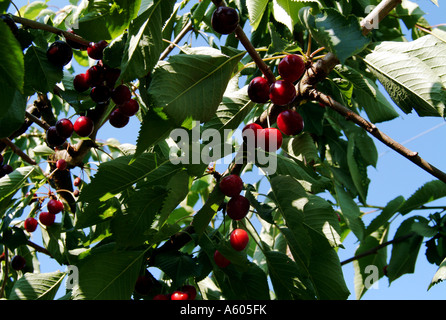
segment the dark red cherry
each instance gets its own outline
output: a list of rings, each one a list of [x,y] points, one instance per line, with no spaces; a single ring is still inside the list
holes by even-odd
[[[56,40],[58,41],[53,42],[47,50],[46,54],[47,54],[48,61],[49,61],[53,64],[59,67],[62,67],[66,65],[71,61],[73,56],[72,49],[66,42],[60,40]]]
[[[254,123],[252,123],[245,126],[242,131],[242,135],[245,142],[246,143],[254,143],[254,147],[258,147],[258,133],[264,128],[260,126],[261,125]]]
[[[105,76],[105,70],[103,66],[99,65],[94,65],[87,69],[86,73],[85,71],[86,77],[86,82],[92,87],[97,86],[103,84]]]
[[[251,80],[247,90],[249,98],[254,102],[259,103],[265,103],[270,100],[269,99],[270,85],[267,79],[262,77],[256,77]]]
[[[292,135],[296,135],[302,132],[304,127],[303,117],[297,112],[293,110],[285,110],[278,115],[276,123],[279,130],[283,133],[290,136]]]
[[[56,165],[57,169],[62,171],[66,169],[67,167],[67,163],[65,159],[60,159],[56,161]]]
[[[216,250],[213,257],[216,264],[218,266],[221,268],[225,268],[226,267],[231,263],[230,260],[225,257],[217,250]]]
[[[226,195],[226,196],[231,197],[238,195],[239,195],[243,188],[243,182],[239,175],[232,174],[222,178],[219,183],[220,190]]]
[[[230,7],[220,6],[213,13],[211,20],[211,24],[213,28],[217,33],[224,34],[229,34],[235,31],[239,23],[239,17],[238,13],[235,9]]]
[[[130,90],[127,86],[123,85],[119,85],[112,91],[111,96],[111,97],[113,101],[116,105],[120,105],[123,104],[131,99],[132,94]]]
[[[296,95],[296,90],[292,82],[286,81],[288,80],[278,80],[270,86],[270,91],[269,95],[270,99],[274,104],[278,105],[283,106],[287,105],[293,101]]]
[[[295,54],[291,54],[284,57],[281,61],[278,66],[278,72],[282,78],[282,79],[286,80],[290,82],[294,82],[301,78],[301,77],[305,71],[305,63],[301,56]]]
[[[46,226],[50,226],[54,224],[56,215],[52,213],[45,211],[47,212],[41,212],[39,215],[39,220],[42,224]]]
[[[73,126],[74,127],[74,131],[81,137],[87,137],[92,133],[94,128],[94,124],[92,120],[89,117],[85,116],[80,116],[75,122]]]
[[[136,114],[138,111],[140,107],[139,108],[139,103],[134,99],[130,99],[130,100],[119,106],[119,111],[120,109],[121,113],[129,117],[130,117]]]
[[[25,265],[26,265],[26,261],[24,257],[19,255],[15,255],[11,261],[11,266],[14,270],[19,271],[23,269],[24,269]]]
[[[87,53],[90,58],[96,60],[101,60],[103,57],[103,50],[108,46],[108,42],[104,40],[101,40],[101,41],[94,43],[90,43],[90,44],[87,49]]]
[[[64,138],[70,138],[74,130],[73,124],[72,124],[71,120],[67,119],[68,118],[64,118],[58,120],[55,125],[56,131],[58,135]]]
[[[88,80],[88,77],[86,73],[80,73],[82,74],[77,74],[74,78],[73,83],[74,89],[79,92],[83,92],[89,89],[90,88],[90,84]]]
[[[48,211],[53,214],[58,214],[58,213],[63,211],[64,207],[63,203],[61,201],[54,199],[50,199],[47,205],[47,207]]]
[[[276,128],[265,128],[259,132],[259,138],[258,142],[260,147],[266,151],[276,152],[282,145],[283,141],[283,137],[280,131]]]
[[[129,121],[129,117],[125,115],[121,112],[119,108],[117,108],[111,113],[109,118],[109,122],[113,127],[117,128],[121,128],[125,127],[128,123]]]
[[[27,232],[34,232],[36,230],[38,223],[38,222],[35,218],[31,217],[28,217],[24,222],[24,227]]]
[[[104,85],[99,85],[97,86],[92,88],[91,93],[90,91],[90,96],[93,101],[97,103],[105,103],[109,101],[111,96],[111,92],[110,88]]]
[[[66,138],[59,135],[55,126],[51,126],[47,131],[46,134],[46,141],[48,145],[54,147],[61,146],[66,140]]]
[[[236,220],[240,220],[244,218],[248,213],[249,212],[250,204],[249,200],[245,197],[241,195],[236,195],[231,198],[228,202],[226,206],[226,210],[227,214],[231,219]]]

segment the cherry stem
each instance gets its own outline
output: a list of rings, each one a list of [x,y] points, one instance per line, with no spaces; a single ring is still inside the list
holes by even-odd
[[[25,111],[25,115],[28,119],[32,121],[41,127],[42,129],[47,130],[50,128],[50,125],[43,121],[38,118],[29,112],[27,111]]]
[[[191,20],[189,20],[189,21],[183,28],[177,36],[164,51],[160,56],[160,60],[164,60],[171,52],[175,47],[177,47],[179,42],[185,37],[187,33],[193,29],[193,24]]]

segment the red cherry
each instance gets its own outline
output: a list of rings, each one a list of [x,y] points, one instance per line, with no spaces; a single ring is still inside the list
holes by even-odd
[[[260,125],[255,123],[252,123],[245,126],[242,131],[242,135],[245,142],[246,143],[250,143],[254,142],[254,147],[257,147],[258,143],[258,133],[263,129]]]
[[[269,96],[272,102],[277,105],[284,106],[292,102],[296,95],[296,90],[292,82],[291,82],[284,80],[279,80],[275,82],[270,86],[270,91]]]
[[[61,170],[62,171],[66,169],[67,168],[67,164],[66,160],[62,159],[60,159],[56,161],[56,165],[57,169]]]
[[[80,185],[81,181],[81,178],[80,177],[76,177],[74,180],[73,184],[75,185],[73,186],[77,186],[76,187]]]
[[[249,98],[254,102],[259,103],[266,103],[269,99],[270,85],[267,79],[262,77],[256,77],[251,80],[247,90]]]
[[[222,178],[219,183],[220,190],[221,190],[226,196],[231,197],[238,195],[242,191],[243,187],[243,182],[239,175],[232,174]]]
[[[245,197],[241,195],[236,195],[229,200],[226,207],[226,211],[229,217],[234,220],[240,220],[244,218],[247,214],[249,212],[250,204],[249,200]]]
[[[86,73],[80,73],[75,76],[73,82],[74,89],[79,92],[83,92],[89,89],[90,87],[89,79]]]
[[[48,61],[49,61],[56,66],[61,67],[65,66],[66,65],[72,60],[73,54],[72,49],[66,42],[59,40],[58,40],[51,44],[46,53]]]
[[[35,218],[31,217],[28,217],[24,222],[24,227],[26,231],[30,232],[34,232],[36,230],[38,223],[38,222]]]
[[[50,226],[54,223],[56,215],[52,213],[48,212],[41,212],[39,215],[39,220],[42,224],[46,226]]]
[[[180,291],[174,291],[171,296],[170,299],[173,300],[189,300],[189,297],[187,293]]]
[[[301,77],[305,71],[305,63],[301,56],[295,54],[291,54],[284,57],[281,61],[278,66],[278,72],[282,78],[282,79],[286,80],[290,82],[294,82],[301,78]]]
[[[19,255],[15,255],[11,261],[11,266],[14,270],[18,271],[23,269],[25,267],[26,263],[26,261],[24,257]]]
[[[74,127],[74,131],[81,137],[87,137],[92,133],[94,128],[94,124],[92,120],[86,116],[80,116],[75,122],[73,126]]]
[[[65,118],[58,120],[55,125],[56,131],[58,135],[64,138],[69,138],[72,134],[74,129],[73,126],[72,122],[68,119]]]
[[[170,296],[168,295],[160,294],[158,294],[154,296],[153,299],[154,300],[170,300]]]
[[[287,135],[296,135],[302,132],[304,127],[303,117],[297,112],[293,110],[285,110],[278,115],[276,123],[279,130],[283,133]]]
[[[139,104],[136,100],[132,99],[119,106],[121,113],[129,117],[133,116],[134,115],[138,112],[139,108]]]
[[[249,241],[249,237],[247,232],[245,230],[241,229],[235,229],[231,232],[230,239],[230,243],[233,248],[237,251],[241,251],[245,249]]]
[[[56,214],[62,211],[63,211],[64,207],[63,203],[61,201],[54,199],[50,199],[47,205],[47,207],[49,212],[53,214]]]
[[[127,86],[123,85],[119,85],[112,91],[111,96],[111,97],[113,101],[116,105],[120,105],[123,104],[131,99],[132,94],[130,90]]]
[[[104,85],[98,85],[94,87],[93,87],[90,93],[90,96],[93,101],[100,104],[101,103],[105,103],[109,101],[111,97],[111,92],[110,88]]]
[[[184,292],[188,294],[188,300],[195,300],[197,293],[197,291],[195,287],[191,285],[183,285],[180,289],[181,292]]]
[[[227,267],[231,262],[225,257],[217,250],[216,250],[213,257],[215,262],[218,267],[223,268]]]
[[[109,122],[113,127],[117,128],[121,128],[127,125],[129,121],[129,117],[125,115],[121,112],[119,108],[117,109],[116,109],[111,113],[109,118]]]
[[[99,65],[94,65],[89,68],[85,73],[86,77],[86,82],[91,86],[97,86],[102,84],[104,80],[105,76],[105,71],[103,66]]]
[[[46,141],[49,146],[56,147],[61,146],[66,140],[66,138],[59,135],[55,126],[52,126],[47,130],[46,135]]]
[[[101,41],[94,43],[90,43],[87,49],[87,53],[90,58],[96,60],[101,60],[103,57],[103,50],[108,46],[108,42],[104,40],[101,40]]]
[[[211,20],[211,24],[213,28],[217,33],[224,34],[229,34],[235,31],[239,23],[239,16],[236,10],[230,7],[220,6],[213,13]]]
[[[266,151],[270,151],[273,152],[278,150],[281,146],[283,142],[283,138],[281,132],[276,128],[266,128],[260,131],[259,134],[259,146]]]
[[[105,71],[104,78],[107,86],[111,88],[114,88],[115,85],[117,80],[118,80],[121,72],[120,69],[116,68],[106,68]]]

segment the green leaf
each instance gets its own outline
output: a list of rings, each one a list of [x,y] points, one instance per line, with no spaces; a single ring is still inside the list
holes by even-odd
[[[412,194],[401,207],[399,211],[402,215],[404,215],[417,208],[437,199],[442,198],[446,196],[446,184],[443,182],[438,180],[434,180],[426,183]]]
[[[427,221],[426,218],[419,216],[414,216],[403,221],[397,230],[393,239],[397,239],[408,236],[408,238],[403,241],[399,241],[393,244],[392,248],[391,257],[387,270],[387,274],[390,283],[405,274],[414,272],[419,250],[423,241],[423,237],[414,233],[412,228],[414,224],[423,221]]]
[[[110,161],[102,163],[99,167],[97,172],[90,183],[84,186],[78,201],[85,202],[105,201],[141,180],[145,178],[145,183],[151,183],[157,181],[161,181],[173,175],[179,171],[181,167],[173,165],[169,160],[160,159],[156,154],[150,153],[145,153],[138,157],[130,164],[133,159],[133,155],[120,157]]]
[[[65,277],[65,273],[58,271],[54,272],[46,273],[26,273],[18,280],[15,283],[8,298],[10,300],[53,300],[64,277]]]
[[[0,48],[0,83],[6,82],[12,86],[16,90],[23,93],[24,79],[25,70],[23,54],[19,43],[7,25],[2,21],[0,21],[0,42],[2,45]],[[6,112],[3,102],[0,108],[0,112]]]
[[[148,92],[152,97],[157,107],[163,108],[163,112],[178,126],[182,124],[187,118],[205,122],[212,119],[222,99],[227,86],[237,65],[245,53],[240,51],[233,56],[228,56],[215,49],[207,47],[196,47],[198,48],[183,49],[187,53],[171,56],[167,62],[160,62],[154,70]],[[197,95],[203,99],[196,99]]]
[[[168,251],[156,255],[154,261],[152,265],[162,270],[169,278],[173,280],[172,287],[178,287],[184,283],[187,278],[199,275],[201,266],[198,263],[197,259],[187,254],[177,251]]]
[[[13,194],[23,187],[29,177],[33,174],[36,167],[32,166],[27,166],[25,167],[21,167],[16,169],[8,175],[6,175],[0,179],[0,201],[4,199],[10,195]]]
[[[355,202],[349,194],[340,186],[336,185],[335,190],[338,203],[341,209],[342,213],[347,225],[359,240],[362,240],[364,237],[365,227],[363,222],[361,218],[361,212],[359,208]]]
[[[246,2],[246,6],[248,10],[249,20],[250,24],[254,31],[255,30],[256,30],[259,25],[261,21],[268,4],[268,0],[247,0]]]
[[[125,47],[121,65],[121,74],[120,78],[125,82],[146,76],[153,68],[157,63],[164,46],[162,33],[162,29],[166,21],[171,15],[175,1],[171,0],[155,0],[151,6],[149,7],[135,19],[132,22],[129,27],[129,33]]]
[[[367,236],[371,234],[377,230],[382,226],[388,223],[390,218],[396,213],[398,212],[400,208],[404,203],[405,199],[401,196],[398,196],[398,197],[388,202],[384,208],[379,215],[375,217],[367,227],[365,231],[365,236]]]
[[[45,49],[32,45],[27,50],[24,57],[25,69],[25,78],[24,82],[25,92],[28,95],[38,92],[45,93],[53,91],[55,85],[63,79],[63,70],[50,63],[47,58]]]
[[[355,136],[349,138],[347,148],[347,161],[349,170],[354,184],[359,194],[359,198],[362,203],[366,203],[366,200],[368,191],[368,187],[370,180],[367,175],[367,165],[364,159],[358,146],[359,143],[356,140]],[[376,159],[378,155],[375,153]]]
[[[445,89],[446,81],[446,67],[443,62],[446,57],[446,43],[433,35],[428,35],[411,42],[383,42],[375,47],[372,53],[365,56],[365,61],[373,73],[382,84],[392,99],[400,108],[403,112],[409,113],[414,109],[419,116],[444,116],[444,112],[446,97]]]
[[[441,263],[435,274],[430,283],[428,287],[428,290],[433,286],[445,280],[446,278],[446,257]]]
[[[140,271],[143,260],[143,252],[130,250],[120,251],[114,250],[113,244],[109,244],[92,250],[90,254],[80,261],[78,265],[79,276],[78,281],[75,285],[72,292],[72,298],[75,300],[129,300],[134,289],[135,284]]]
[[[322,46],[337,56],[341,63],[350,57],[357,54],[367,47],[370,42],[370,38],[363,36],[358,19],[352,15],[345,17],[335,9],[329,8],[323,10],[314,16],[311,12],[311,8],[305,7],[299,11],[299,17],[301,21],[308,30],[314,39]]]
[[[272,6],[274,18],[279,22],[287,26],[289,30],[293,33],[295,24],[299,23],[299,10],[307,6],[312,2],[320,2],[318,1],[306,1],[284,0],[273,0],[273,6]]]
[[[1,112],[0,121],[0,138],[4,138],[9,136],[15,131],[24,123],[26,106],[27,101],[27,97],[12,87],[8,84],[0,80],[0,86],[3,88],[0,91],[0,102],[1,100],[0,108]]]

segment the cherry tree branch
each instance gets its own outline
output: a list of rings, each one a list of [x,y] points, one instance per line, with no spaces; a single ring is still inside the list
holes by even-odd
[[[32,165],[35,165],[38,164],[25,153],[19,148],[8,138],[2,138],[0,141],[6,145],[7,146],[24,161]]]

